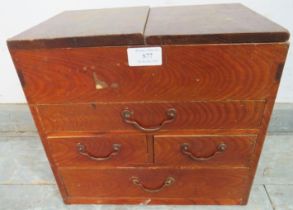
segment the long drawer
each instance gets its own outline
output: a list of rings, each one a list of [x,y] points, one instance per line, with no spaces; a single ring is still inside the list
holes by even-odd
[[[37,110],[42,123],[43,128],[46,133],[54,132],[73,131],[97,131],[101,132],[118,131],[126,131],[153,132],[164,130],[184,130],[207,129],[256,129],[260,126],[265,103],[264,101],[236,101],[222,102],[193,102],[171,103],[142,103],[110,104],[97,103],[85,104],[57,105],[41,105],[37,106]]]
[[[97,203],[103,199],[112,198],[120,199],[123,198],[129,198],[133,199],[140,198],[150,199],[150,203],[153,198],[183,198],[188,200],[193,203],[202,204],[216,203],[219,204],[223,203],[228,204],[241,204],[245,199],[245,195],[247,191],[248,174],[248,170],[244,169],[230,170],[219,170],[215,169],[207,170],[190,170],[186,169],[182,170],[167,169],[109,169],[101,170],[91,169],[77,170],[65,169],[59,169],[59,174],[62,180],[69,198],[74,202],[86,197]]]
[[[127,56],[127,47],[73,48],[60,49],[16,50],[11,50],[26,96],[30,104],[40,104],[83,103],[96,101],[103,102],[120,102],[160,100],[165,101],[212,100],[222,100],[226,99],[241,100],[246,99],[253,100],[266,99],[278,85],[280,73],[287,49],[287,44],[244,44],[222,45],[203,45],[163,46],[163,62],[162,66],[138,67],[129,67]]]

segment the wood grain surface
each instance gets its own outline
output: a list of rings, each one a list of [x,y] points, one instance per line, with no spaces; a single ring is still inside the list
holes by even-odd
[[[155,164],[161,165],[176,166],[201,167],[226,167],[230,168],[235,167],[249,167],[252,159],[252,154],[253,154],[256,142],[256,136],[205,136],[165,135],[155,135],[154,145],[155,155]],[[206,160],[193,160],[188,156],[182,153],[182,144],[189,144],[189,150],[194,157],[203,158],[211,156],[215,154],[213,158]],[[215,153],[217,149],[220,144],[226,144],[226,150],[222,152]]]
[[[116,166],[129,166],[142,165],[146,163],[148,155],[146,137],[143,135],[100,135],[93,138],[80,137],[78,138],[62,138],[50,140],[48,142],[49,150],[51,154],[53,159],[53,163],[57,166],[68,167],[87,167]],[[78,152],[77,148],[77,144],[81,144],[85,146],[88,154],[94,157],[105,157],[109,155],[113,150],[113,144],[120,144],[120,150],[118,154],[107,160],[93,160],[88,157],[82,155]]]
[[[231,43],[253,43],[276,42],[286,42],[289,38],[289,32],[281,26],[252,11],[246,7],[240,4],[215,4],[213,5],[195,5],[151,8],[145,7],[116,8],[93,10],[67,11],[62,13],[8,40],[8,44],[10,48],[32,49],[49,48],[93,47],[98,46],[134,45],[183,44]]]
[[[17,71],[20,76],[27,99],[30,104],[49,104],[87,102],[115,102],[161,100],[181,101],[196,100],[228,100],[232,99],[239,100],[247,99],[252,100],[265,99],[278,84],[279,80],[279,69],[284,63],[288,46],[285,42],[278,44],[246,44],[224,45],[213,45],[163,46],[163,65],[147,67],[129,67],[126,54],[127,48],[123,47],[84,48],[74,49],[28,50],[11,50]],[[93,75],[94,71],[100,80],[107,84],[107,88],[97,90]]]
[[[74,170],[60,168],[59,173],[66,189],[67,196],[71,200],[65,199],[71,203],[86,203],[87,199],[91,199],[91,203],[103,203],[103,199],[112,198],[118,199],[128,198],[135,199],[140,198],[149,199],[151,204],[153,198],[165,198],[163,203],[168,203],[168,198],[184,198],[185,202],[189,203],[204,204],[241,204],[246,195],[243,193],[246,188],[248,169],[228,170],[213,169],[209,170],[192,170],[136,169],[110,169],[98,170],[94,169]],[[133,184],[130,177],[138,177],[144,187],[151,189],[156,189],[161,187],[167,177],[173,177],[176,181],[171,185],[162,189],[161,191],[152,193],[143,191],[140,187]]]
[[[290,36],[287,30],[244,7],[238,4],[222,4],[224,5],[156,8],[150,10],[147,7],[66,12],[20,35],[8,40],[9,49],[21,83],[39,132],[59,188],[65,203],[87,203],[178,204],[246,204],[264,141],[267,128],[280,82],[289,44],[286,42]],[[134,47],[157,46],[162,46],[163,63],[159,66],[139,67],[129,67],[126,49]],[[147,133],[128,123],[122,117],[121,112],[126,109],[132,113],[130,120],[137,122],[141,127],[150,128],[158,126],[168,119],[165,112],[171,108],[176,110],[175,120],[163,126],[160,130]],[[121,152],[109,160],[98,162],[77,151],[77,143],[86,146],[87,154],[93,157],[105,157],[113,152],[113,144],[121,144]],[[215,148],[224,143],[227,149],[205,161],[192,160],[180,150],[182,143],[188,143],[190,154],[197,157],[208,157],[215,153]],[[172,183],[165,182],[172,177]]]
[[[133,45],[144,44],[144,30],[149,10],[149,7],[133,7],[129,8],[119,8],[101,9],[66,11],[55,16],[46,21],[15,36],[8,40],[8,44],[10,48],[20,48],[24,49],[41,48],[52,48],[85,47],[100,46],[123,45]]]
[[[125,62],[126,56],[125,52],[126,48],[96,48],[35,50],[11,50],[16,66],[22,66],[17,70],[38,126],[59,187],[66,203],[135,203],[145,202],[146,197],[127,196],[123,197],[115,196],[116,191],[104,191],[102,187],[98,193],[105,193],[102,197],[86,183],[82,183],[80,188],[76,187],[77,179],[81,182],[86,182],[86,177],[96,177],[95,169],[108,175],[98,174],[102,181],[107,178],[111,180],[124,175],[121,171],[129,167],[133,170],[147,170],[153,160],[156,170],[163,170],[182,171],[186,177],[197,177],[194,182],[213,184],[199,178],[206,177],[216,183],[223,180],[219,173],[212,177],[202,172],[214,167],[216,171],[231,170],[239,175],[238,171],[248,167],[245,177],[245,182],[235,182],[231,188],[242,191],[236,196],[229,194],[232,190],[216,185],[217,190],[211,189],[212,185],[205,184],[202,188],[208,192],[195,191],[202,195],[195,198],[177,196],[178,189],[174,193],[166,190],[166,195],[158,196],[151,199],[151,204],[246,204],[265,135],[266,129],[280,80],[288,47],[287,43],[273,44],[198,45],[188,46],[163,46],[164,56],[164,66],[158,67],[129,68]],[[134,112],[133,118],[143,126],[148,127],[160,124],[166,117],[165,113],[168,108],[176,108],[177,112],[176,120],[162,129],[158,134],[171,135],[200,135],[223,134],[230,136],[234,133],[243,135],[252,134],[259,134],[254,152],[250,156],[250,150],[237,161],[236,152],[242,151],[244,141],[239,142],[234,140],[232,145],[234,157],[228,170],[220,164],[209,164],[193,166],[184,163],[175,165],[156,163],[156,140],[151,137],[158,133],[151,133],[147,139],[147,153],[148,166],[133,166],[118,164],[110,170],[111,165],[102,165],[89,169],[64,164],[67,168],[59,169],[54,164],[54,157],[49,148],[49,141],[62,138],[83,137],[87,136],[91,138],[97,135],[143,133],[122,121],[121,111],[126,108]],[[95,89],[92,77],[94,71],[102,81],[106,81],[110,88],[99,91]],[[191,185],[179,184],[183,191],[188,193]],[[124,56],[124,64],[116,63],[117,55]],[[213,197],[212,193],[219,194],[227,192],[227,196],[218,198]],[[104,62],[98,62],[93,54],[98,52]],[[191,79],[194,75],[200,75],[199,85]],[[115,59],[107,60],[106,52],[112,52]],[[144,182],[151,187],[156,187],[162,184],[163,176],[160,182],[152,186],[150,182]],[[99,72],[91,63],[97,63],[103,67]],[[224,179],[226,183],[235,179],[226,175]],[[197,170],[187,173],[192,168],[201,168],[200,172]],[[151,179],[160,178],[156,175],[147,175]],[[93,193],[82,197],[84,191]],[[104,69],[116,69],[111,72]],[[118,77],[122,83],[116,83]],[[125,84],[125,89],[121,88],[121,84]],[[72,67],[81,65],[76,70]],[[115,190],[119,183],[114,183]],[[86,65],[77,64],[86,62]],[[209,71],[214,68],[218,71]],[[104,78],[113,78],[109,80]]]
[[[214,4],[212,5],[203,5],[168,7],[151,8],[145,33],[146,40],[147,44],[161,45],[169,44],[222,43],[250,43],[273,42],[283,42],[289,40],[289,33],[286,29],[240,4]]]
[[[120,132],[131,131],[144,133],[133,126],[124,122],[121,113],[124,110],[129,110],[133,112],[132,120],[136,121],[142,126],[146,128],[159,126],[163,121],[167,119],[166,111],[171,108],[176,109],[176,119],[172,122],[162,127],[159,131],[176,130],[217,129],[253,129],[259,127],[263,115],[264,101],[232,101],[230,102],[205,102],[159,103],[137,103],[115,104],[98,104],[94,103],[90,104],[53,105],[39,105],[37,109],[43,125],[43,130],[47,133],[55,132],[86,131],[95,131],[104,132],[115,131]]]
[[[256,135],[259,133],[259,129],[231,129],[225,128],[227,129],[206,129],[184,130],[162,130],[158,133],[161,135],[179,135],[177,134],[184,135],[200,135],[204,136],[209,135]],[[105,133],[106,132],[100,131],[72,131],[66,132],[63,131],[59,132],[50,132],[46,133],[47,139],[64,138],[85,137],[94,137],[98,135],[104,135]],[[135,132],[135,133],[131,130],[124,130],[126,131],[122,131],[123,135],[133,135],[133,134],[137,135],[138,133],[139,132]],[[111,135],[112,134],[116,135],[120,133],[119,131],[108,131],[107,134]],[[153,135],[156,133],[150,133],[148,135]],[[145,133],[140,133],[142,135]]]

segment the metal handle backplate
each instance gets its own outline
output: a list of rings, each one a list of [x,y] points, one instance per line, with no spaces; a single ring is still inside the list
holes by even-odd
[[[143,184],[138,177],[133,176],[133,177],[130,178],[132,182],[135,186],[137,186],[143,190],[144,191],[150,193],[154,193],[162,191],[163,189],[170,186],[175,182],[175,178],[171,177],[167,177],[163,183],[162,185],[157,188],[149,188],[143,185]]]
[[[99,161],[108,160],[115,156],[117,156],[119,154],[121,147],[121,145],[119,144],[113,144],[112,147],[113,151],[108,154],[108,155],[100,157],[96,156],[93,155],[88,152],[85,145],[80,143],[79,142],[76,146],[79,154],[87,157],[92,160]]]
[[[183,143],[181,146],[181,150],[182,154],[186,155],[191,159],[197,161],[204,161],[209,160],[213,158],[218,154],[223,152],[227,149],[227,145],[223,143],[219,144],[216,149],[211,155],[204,157],[195,156],[189,149],[189,144],[187,143]]]
[[[134,112],[127,109],[123,110],[121,113],[122,118],[125,123],[130,124],[136,128],[144,132],[152,132],[159,131],[162,127],[175,121],[177,113],[176,114],[176,109],[172,108],[171,108],[166,111],[166,119],[165,119],[157,126],[147,127],[149,128],[144,127],[137,122],[136,120],[132,119]]]

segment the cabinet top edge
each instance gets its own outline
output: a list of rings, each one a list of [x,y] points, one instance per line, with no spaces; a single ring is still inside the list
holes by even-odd
[[[8,48],[30,49],[47,48],[71,48],[84,47],[107,46],[163,45],[192,44],[212,44],[235,43],[258,43],[285,42],[289,40],[290,35],[288,30],[251,10],[242,4],[227,4],[195,5],[183,6],[159,7],[150,8],[146,6],[140,7],[115,8],[88,10],[65,11],[36,26],[21,33],[7,40]]]

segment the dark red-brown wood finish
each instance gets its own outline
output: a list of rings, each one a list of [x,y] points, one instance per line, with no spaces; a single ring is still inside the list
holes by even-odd
[[[61,193],[65,203],[150,204],[246,204],[261,151],[280,81],[287,53],[289,34],[287,30],[239,4],[214,5],[150,8],[144,7],[64,12],[41,24],[8,40],[8,46],[29,105]],[[128,66],[127,48],[154,46],[162,48],[162,66]],[[97,87],[97,79],[102,86]]]

